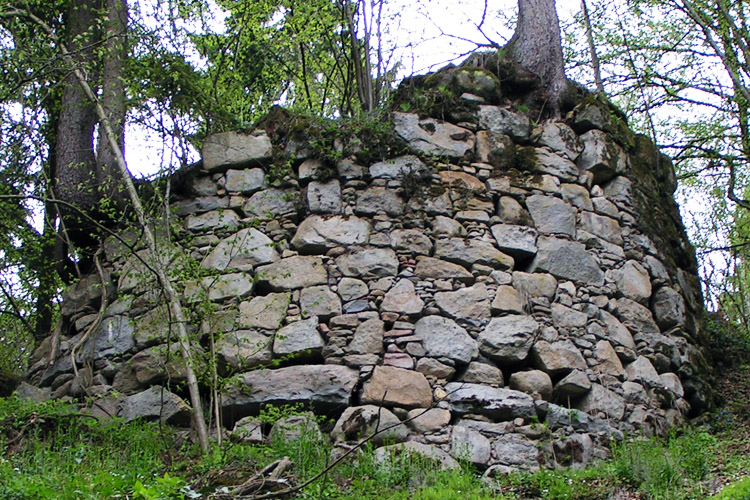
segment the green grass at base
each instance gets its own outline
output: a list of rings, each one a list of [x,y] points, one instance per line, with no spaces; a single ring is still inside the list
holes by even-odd
[[[291,484],[298,484],[316,474],[332,461],[333,450],[327,440],[312,436],[271,446],[242,444],[228,442],[203,454],[192,445],[178,448],[174,430],[151,423],[113,423],[105,426],[91,418],[77,414],[72,407],[56,403],[32,405],[13,399],[0,399],[0,497],[4,500],[36,500],[127,499],[166,500],[191,498],[200,493],[204,499],[218,486],[208,479],[219,473],[236,470],[237,476],[232,484],[237,484],[265,465],[286,455],[294,462],[289,479]],[[399,456],[385,464],[377,464],[372,447],[361,450],[303,490],[296,497],[310,499],[520,500],[527,498],[557,500],[605,500],[617,489],[627,488],[650,500],[687,500],[708,498],[706,485],[720,458],[726,460],[719,452],[728,437],[687,429],[680,434],[619,444],[613,447],[613,459],[579,470],[567,468],[530,473],[517,473],[486,481],[468,464],[456,471],[442,471],[435,463],[417,456]],[[728,457],[730,464],[744,463],[742,458]],[[725,495],[721,500],[734,499]]]

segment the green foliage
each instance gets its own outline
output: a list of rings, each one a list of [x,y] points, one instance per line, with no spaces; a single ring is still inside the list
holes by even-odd
[[[79,414],[74,406],[53,402],[37,404],[0,398],[0,499],[53,500],[128,498],[147,500],[172,500],[205,497],[221,485],[240,484],[262,467],[285,456],[295,462],[289,474],[290,485],[299,484],[323,471],[332,462],[333,446],[315,432],[303,432],[295,439],[274,439],[269,445],[253,445],[227,441],[204,454],[191,447],[176,448],[172,432],[153,423],[101,424],[94,419]],[[705,498],[715,467],[735,463],[727,473],[735,476],[748,468],[747,460],[721,453],[735,446],[730,432],[712,435],[701,429],[688,429],[667,437],[619,443],[613,449],[613,459],[582,469],[561,468],[533,473],[514,473],[483,481],[471,466],[464,464],[458,470],[441,470],[439,464],[422,456],[403,452],[383,461],[376,460],[375,450],[367,445],[299,493],[297,498],[362,499],[482,500],[491,498],[514,500],[533,498],[552,500],[605,500],[624,488],[637,493],[645,500],[696,500]],[[260,417],[267,425],[294,415],[309,415],[302,406],[265,407]],[[726,488],[716,499],[733,500],[749,492],[750,482],[746,479]]]
[[[613,450],[613,467],[618,478],[648,495],[648,498],[656,500],[675,500],[705,498],[701,482],[710,470],[712,460],[710,449],[715,443],[715,437],[703,431],[695,431],[678,436],[673,433],[666,439],[654,438],[647,440],[638,440],[631,443],[614,445]]]
[[[608,464],[600,464],[581,470],[564,468],[553,470],[545,470],[534,473],[516,473],[497,479],[498,488],[510,498],[536,498],[560,500],[590,500],[607,498],[618,482],[613,470]]]
[[[747,476],[727,486],[718,494],[711,497],[711,500],[750,500],[750,476]]]
[[[166,472],[163,477],[156,477],[151,485],[147,487],[138,479],[133,488],[133,498],[144,500],[181,500],[186,498],[186,491],[192,492],[185,484],[184,480],[177,477],[172,477]]]
[[[704,324],[709,340],[709,348],[713,357],[719,363],[727,368],[738,366],[750,359],[750,331],[745,327],[745,323],[750,317],[735,312],[735,314],[729,314],[728,317],[721,314],[710,314]],[[737,300],[742,296],[738,293],[725,295],[724,299],[731,302],[731,306],[727,305],[723,307],[724,312],[738,306]]]
[[[145,491],[167,491],[168,486],[159,470],[164,466],[163,460],[173,449],[173,439],[168,429],[163,429],[164,434],[153,424],[139,423],[101,425],[93,418],[79,414],[74,407],[58,402],[34,404],[14,399],[0,399],[0,497],[35,500],[96,500],[121,497],[132,494],[134,485],[140,483]],[[146,498],[184,498],[180,496],[145,497]]]

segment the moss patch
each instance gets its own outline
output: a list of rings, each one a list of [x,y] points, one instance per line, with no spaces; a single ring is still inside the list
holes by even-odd
[[[510,145],[496,152],[491,152],[489,160],[491,165],[494,167],[495,173],[504,173],[512,171],[531,173],[538,173],[538,162],[535,148],[531,147],[522,147],[512,143]]]

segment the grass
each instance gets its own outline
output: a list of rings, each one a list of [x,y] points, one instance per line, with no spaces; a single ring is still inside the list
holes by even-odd
[[[12,399],[0,400],[0,497],[7,500],[56,499],[60,500],[117,498],[125,492],[132,492],[137,482],[150,485],[163,475],[169,444],[154,425],[139,423],[125,425],[101,426],[93,419],[80,414],[72,407],[58,403],[46,403],[42,405],[32,405]]]
[[[243,482],[265,465],[287,455],[295,464],[284,476],[290,485],[300,484],[331,463],[334,451],[328,442],[312,435],[288,442],[277,442],[270,446],[227,442],[203,455],[193,445],[183,445],[174,430],[153,423],[103,424],[78,413],[74,407],[57,402],[34,405],[14,399],[0,399],[0,497],[4,500],[30,500],[131,499],[160,500],[208,498],[211,493]],[[645,500],[750,499],[750,479],[744,477],[750,470],[750,420],[745,402],[750,381],[750,366],[739,366],[716,386],[718,391],[726,390],[727,404],[699,427],[682,429],[666,438],[654,438],[615,445],[612,459],[581,470],[565,469],[513,474],[486,481],[470,466],[464,463],[459,471],[442,471],[427,459],[401,455],[388,464],[377,464],[373,448],[364,449],[301,491],[295,498],[314,499],[478,500],[493,499],[605,500],[612,497]],[[285,412],[268,412],[266,420],[285,417]],[[725,485],[724,492],[714,496]]]

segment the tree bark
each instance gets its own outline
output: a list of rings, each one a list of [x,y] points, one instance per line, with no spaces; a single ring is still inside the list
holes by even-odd
[[[95,167],[96,163],[93,145],[93,136],[97,120],[95,108],[85,95],[71,70],[65,78],[58,123],[54,188],[56,198],[76,206],[85,212],[94,208],[97,202]],[[72,0],[67,12],[65,41],[70,50],[78,55],[76,59],[77,68],[89,76],[95,66],[93,46],[96,40],[96,28],[97,14],[95,6],[90,0]],[[67,209],[62,212],[72,240],[83,242],[87,240],[82,223],[76,215]]]
[[[543,89],[547,95],[550,108],[554,116],[559,116],[559,105],[562,97],[567,87],[567,83],[565,75],[558,17],[555,8],[555,0],[518,0],[519,15],[516,31],[506,47],[510,56],[524,68],[540,78]]]
[[[106,7],[104,24],[105,28],[103,45],[104,49],[102,65],[102,90],[100,100],[120,148],[124,150],[124,127],[127,110],[124,75],[126,58],[128,54],[127,33],[128,11],[126,0],[105,0]],[[97,168],[96,178],[100,196],[115,203],[114,206],[120,214],[126,205],[125,195],[122,189],[122,177],[117,166],[117,158],[100,128],[96,153]]]

